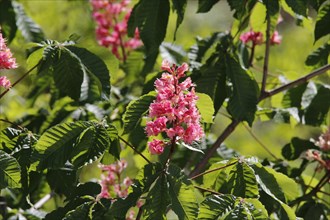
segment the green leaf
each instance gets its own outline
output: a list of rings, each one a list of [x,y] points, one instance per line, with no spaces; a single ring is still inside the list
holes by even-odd
[[[176,11],[177,15],[176,26],[174,34],[174,42],[176,38],[176,34],[178,29],[182,22],[184,18],[185,11],[187,3],[187,0],[172,0],[174,10]]]
[[[0,189],[7,188],[5,187],[16,188],[20,188],[21,186],[21,182],[20,184],[21,178],[21,171],[20,166],[16,159],[8,154],[1,150],[0,151]]]
[[[199,212],[198,219],[205,220],[213,220],[218,219],[222,217],[228,212],[234,208],[235,202],[235,196],[231,195],[212,195],[207,197],[206,198],[202,203],[201,203]]]
[[[290,143],[286,144],[282,149],[282,154],[286,160],[294,160],[299,158],[303,152],[309,149],[315,149],[316,147],[313,142],[309,141],[310,140],[305,140],[296,137],[292,138]]]
[[[198,8],[197,13],[205,13],[209,11],[210,11],[210,10],[214,5],[220,1],[221,0],[199,0],[198,3]]]
[[[244,198],[244,202],[245,206],[250,212],[250,214],[254,217],[253,219],[259,220],[268,219],[268,213],[264,206],[258,199],[254,199]]]
[[[51,168],[55,168],[62,167],[69,158],[72,147],[75,141],[82,131],[88,127],[84,123],[78,122],[74,123],[65,123],[57,125],[51,128],[44,133],[42,135],[37,143],[35,147],[36,153],[34,156],[34,161],[39,161],[38,168],[40,169]]]
[[[230,194],[237,196],[239,196],[245,198],[255,198],[259,196],[258,185],[254,172],[245,162],[237,162],[235,166],[234,165],[230,171],[228,178],[228,183],[225,185],[228,187]]]
[[[91,216],[92,210],[94,203],[90,202],[85,202],[66,214],[65,218],[62,219],[65,220],[71,220],[82,219],[89,220],[87,219],[92,219]]]
[[[228,0],[228,3],[230,7],[230,9],[235,11],[234,14],[234,18],[239,19],[237,20],[242,20],[246,19],[249,15],[252,9],[256,3],[258,1],[254,0],[250,0],[242,2],[241,0]]]
[[[163,42],[160,47],[160,54],[163,60],[167,60],[171,63],[179,65],[181,65],[182,61],[183,63],[186,56],[186,53],[182,47],[174,44],[172,43]]]
[[[103,155],[104,151],[110,146],[110,139],[108,135],[108,132],[104,126],[100,123],[94,123],[82,132],[78,140],[78,143],[74,146],[70,157],[73,165],[77,168],[92,162],[96,160]]]
[[[152,0],[154,1],[146,0],[140,0],[134,7],[129,20],[128,25],[128,33],[130,37],[134,37],[135,28],[138,28],[140,32],[140,36],[145,46],[147,52],[147,56],[152,54],[157,51],[159,46],[165,38],[170,8],[169,0]]]
[[[21,32],[26,41],[33,42],[39,42],[44,40],[45,38],[44,34],[42,30],[39,25],[36,24],[31,18],[27,16],[24,10],[23,5],[15,1],[12,1],[12,2],[16,16],[16,23],[18,28]]]
[[[144,218],[147,219],[152,220],[157,219],[161,220],[162,219],[166,219],[166,216],[165,216],[167,208],[168,207],[170,203],[170,199],[168,191],[166,175],[162,174],[161,174],[155,182],[154,186],[152,188],[149,192],[147,196],[145,205],[143,206],[144,214]]]
[[[110,139],[110,144],[109,153],[115,157],[115,158],[120,159],[120,155],[121,147],[119,141],[118,135],[118,131],[115,126],[111,125],[108,125],[110,126],[106,129],[107,131],[107,133]]]
[[[81,91],[81,86],[83,82],[84,72],[83,64],[82,64],[78,57],[68,50],[66,49],[58,49],[57,52],[57,60],[56,58],[53,66],[54,70],[53,75],[56,86],[62,91],[70,97],[75,100],[79,100]]]
[[[317,15],[315,28],[314,33],[314,43],[322,37],[330,33],[330,29],[329,25],[330,21],[330,2],[327,2],[320,8]]]
[[[328,64],[328,58],[330,54],[330,42],[326,43],[311,53],[307,58],[305,62],[305,63],[307,66],[311,66],[320,67],[325,65]]]
[[[284,95],[282,100],[282,104],[284,108],[297,107],[295,108],[301,109],[302,98],[305,91],[307,87],[307,82],[296,87],[290,89],[286,91],[285,95]]]
[[[217,63],[217,64],[210,66],[205,65],[201,69],[201,73],[202,71],[201,77],[196,80],[196,91],[199,93],[204,93],[208,95],[213,100],[214,108],[214,113],[217,113],[224,101],[227,96],[226,85],[226,80],[225,67],[223,63]]]
[[[16,34],[17,29],[16,22],[15,13],[12,5],[12,1],[8,0],[4,0],[0,1],[0,20],[1,32],[4,38],[6,38],[8,43],[10,43],[14,38]]]
[[[199,97],[198,98],[196,105],[201,115],[202,119],[204,123],[213,123],[213,116],[215,113],[212,99],[206,94],[201,93],[197,93],[195,94]]]
[[[323,86],[321,86],[318,90],[316,95],[312,100],[310,104],[306,109],[305,116],[305,120],[306,124],[315,126],[319,126],[320,125],[326,121],[326,117],[329,111],[330,106],[330,102],[324,100],[330,100],[330,88]]]
[[[110,99],[109,98],[111,86],[110,83],[110,74],[108,69],[106,65],[102,59],[96,55],[84,48],[81,48],[73,46],[69,46],[65,48],[69,49],[72,52],[77,55],[83,65],[85,71],[93,75],[89,77],[92,79],[94,75],[97,79],[98,79],[102,86],[102,98],[106,100]]]
[[[240,65],[234,58],[227,55],[225,60],[226,64],[226,73],[233,85],[233,91],[230,97],[227,108],[229,113],[237,120],[244,120],[248,122],[250,126],[252,125],[254,118],[256,110],[256,106],[258,101],[258,86],[255,80],[250,73],[246,70],[242,69]]]
[[[155,92],[151,92],[147,94],[142,96],[136,100],[134,100],[129,103],[123,116],[124,128],[123,134],[126,134],[134,130],[141,121],[142,117],[146,114],[149,108],[149,106],[155,98],[156,97],[156,93]]]
[[[307,16],[307,9],[308,3],[307,5],[308,0],[286,0],[286,2],[288,5],[296,14],[305,16],[306,18]]]
[[[171,206],[172,210],[176,213],[179,219],[197,219],[198,211],[199,208],[194,190],[194,186],[192,184],[185,175],[184,175],[179,167],[173,165],[169,165],[168,174],[167,176],[169,184],[169,192],[172,202]]]
[[[309,200],[311,201],[308,201],[301,206],[297,212],[297,215],[303,218],[304,219],[327,219],[327,211],[325,211],[330,209],[328,208],[327,208],[325,204],[320,203],[314,200]]]

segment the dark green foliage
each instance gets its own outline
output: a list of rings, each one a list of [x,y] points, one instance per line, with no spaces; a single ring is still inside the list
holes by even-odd
[[[330,52],[330,43],[326,43],[320,47],[308,56],[305,62],[305,64],[309,66],[313,66],[317,67],[322,66],[328,64],[328,59]]]
[[[292,138],[290,143],[286,144],[282,149],[282,154],[286,160],[294,160],[299,158],[303,152],[308,150],[309,149],[315,149],[317,148],[312,141],[305,140],[295,137],[293,138]]]
[[[198,3],[198,8],[197,13],[205,13],[211,10],[211,9],[216,3],[220,1],[221,0],[199,0]]]
[[[286,2],[296,14],[302,15],[306,17],[307,17],[307,6],[308,6],[307,4],[308,0],[286,0]]]
[[[17,29],[15,15],[16,15],[14,9],[12,5],[12,1],[10,0],[3,0],[1,1],[0,2],[0,20],[1,32],[3,36],[3,37],[7,39],[9,43],[12,41],[16,34]]]
[[[329,34],[330,32],[329,26],[328,26],[330,22],[330,3],[328,2],[327,2],[319,9],[317,18],[314,32],[314,36],[315,42],[321,38],[322,37]]]

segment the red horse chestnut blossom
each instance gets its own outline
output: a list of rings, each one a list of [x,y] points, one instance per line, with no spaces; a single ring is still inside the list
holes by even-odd
[[[253,45],[259,45],[263,43],[263,34],[260,32],[256,32],[251,30],[251,31],[248,32],[241,35],[240,38],[241,41],[246,44],[247,43],[251,41]]]
[[[5,41],[0,31],[0,69],[12,69],[17,68],[17,66],[15,58],[12,57],[12,54],[9,48],[7,48]],[[0,87],[3,87],[7,89],[11,87],[11,83],[10,82],[7,78],[6,76],[1,76],[0,79]],[[0,29],[1,31],[1,27]]]
[[[90,0],[93,8],[93,17],[97,23],[96,34],[97,39],[99,44],[102,46],[111,48],[113,54],[119,59],[126,60],[127,53],[132,50],[142,45],[139,35],[138,29],[136,29],[134,38],[130,39],[127,36],[127,23],[129,19],[132,10],[127,7],[131,0],[123,0],[119,1],[115,0]]]
[[[159,154],[163,153],[164,147],[174,142],[182,141],[187,144],[191,144],[195,141],[199,140],[203,137],[204,133],[200,123],[200,119],[201,117],[196,106],[196,102],[198,98],[195,92],[195,87],[189,76],[185,80],[180,80],[185,77],[185,73],[188,69],[188,65],[184,63],[180,66],[172,65],[167,61],[163,61],[162,65],[162,69],[165,70],[161,78],[155,81],[155,86],[157,94],[156,98],[149,108],[149,118],[152,120],[146,123],[146,129],[147,137],[156,136],[162,133],[168,137],[171,141],[161,140],[155,138],[150,142],[148,143],[150,154]]]

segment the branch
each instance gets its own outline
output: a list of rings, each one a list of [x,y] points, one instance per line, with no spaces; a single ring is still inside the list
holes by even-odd
[[[47,194],[37,202],[33,205],[33,208],[38,209],[40,208],[49,200],[56,194],[54,193],[56,192],[52,191],[48,194]]]
[[[13,126],[14,126],[20,129],[20,130],[24,130],[24,127],[23,127],[19,125],[9,121],[5,119],[0,119],[0,121],[10,124]]]
[[[233,120],[226,128],[216,141],[208,151],[202,161],[197,165],[195,169],[191,172],[190,177],[194,176],[201,172],[201,170],[205,167],[208,162],[209,159],[213,156],[217,149],[222,143],[235,129],[240,122],[240,121]]]
[[[307,82],[312,78],[322,74],[329,70],[330,70],[330,64],[328,64],[324,66],[302,77],[296,80],[282,86],[278,88],[262,94],[261,95],[259,99],[260,101],[264,99],[272,96],[286,90],[301,84]]]
[[[213,193],[211,194],[222,195],[224,194],[217,192],[213,190],[208,189],[195,185],[194,184],[194,188],[196,188],[203,191]]]
[[[32,72],[40,63],[39,61],[36,65],[29,70],[23,75],[13,84],[12,85],[11,87],[5,90],[5,91],[0,94],[0,99],[8,92],[9,92],[11,88],[12,88],[25,78],[28,74]]]
[[[266,91],[266,86],[268,71],[269,60],[270,46],[270,18],[271,17],[267,16],[267,21],[266,38],[266,44],[265,53],[263,69],[263,75],[261,87],[260,99]]]
[[[199,177],[209,173],[213,172],[226,168],[235,164],[237,163],[235,162],[228,164],[221,167],[220,167],[206,171],[202,173],[200,173],[190,178],[190,180],[192,180]]]
[[[119,136],[118,136],[121,141],[123,142],[132,149],[133,149],[135,153],[139,154],[144,160],[150,164],[151,164],[150,160],[149,160],[140,152],[133,146],[121,137]]]

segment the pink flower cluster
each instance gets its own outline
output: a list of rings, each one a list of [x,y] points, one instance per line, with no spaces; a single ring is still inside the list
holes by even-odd
[[[5,40],[0,31],[0,69],[12,69],[17,68],[17,64],[15,59],[13,56],[12,58],[12,54],[10,50],[6,45]],[[7,78],[6,76],[1,76],[0,79],[0,87],[3,87],[7,89],[11,87],[11,83],[10,82]]]
[[[121,174],[123,171],[127,166],[127,162],[123,160],[122,160],[113,164],[107,165],[102,165],[101,163],[100,168],[101,168],[103,172],[101,176],[101,182],[100,180],[101,188],[101,192],[98,197],[105,198],[111,198],[118,197],[123,198],[127,196],[128,194],[128,189],[131,184],[132,184],[132,180],[128,177],[127,177],[122,180]]]
[[[172,144],[173,142],[182,141],[189,145],[194,141],[198,141],[204,134],[203,130],[200,123],[200,115],[196,106],[196,102],[198,98],[195,93],[195,89],[190,77],[186,78],[185,80],[181,80],[185,75],[185,73],[188,69],[188,65],[185,63],[177,67],[175,64],[171,65],[166,59],[162,64],[162,69],[167,71],[163,73],[161,78],[155,81],[155,86],[157,94],[156,100],[149,106],[149,116],[152,120],[146,123],[146,132],[148,136],[156,136],[162,133],[166,134]],[[164,140],[154,139],[148,143],[150,154],[161,154],[168,143]]]
[[[330,158],[326,156],[328,151],[330,150],[330,126],[327,131],[319,136],[318,140],[316,141],[312,139],[311,141],[315,143],[314,144],[320,148],[320,151],[312,149],[309,149],[306,153],[306,159],[311,160],[317,161],[319,164],[320,165],[316,168],[320,170],[323,168],[327,169],[326,170],[330,171]]]
[[[93,10],[93,17],[97,23],[96,34],[97,39],[99,44],[102,46],[111,48],[113,54],[119,59],[124,59],[125,61],[128,52],[142,45],[139,35],[138,29],[136,29],[134,38],[130,39],[127,36],[127,23],[129,19],[132,10],[127,7],[131,0],[90,0]]]
[[[260,32],[256,32],[251,30],[251,31],[245,33],[240,36],[240,40],[245,44],[251,41],[253,45],[253,46],[257,45],[261,45],[264,41],[263,38],[263,34]],[[282,39],[282,38],[276,30],[271,37],[270,39],[270,43],[271,45],[280,44]]]

